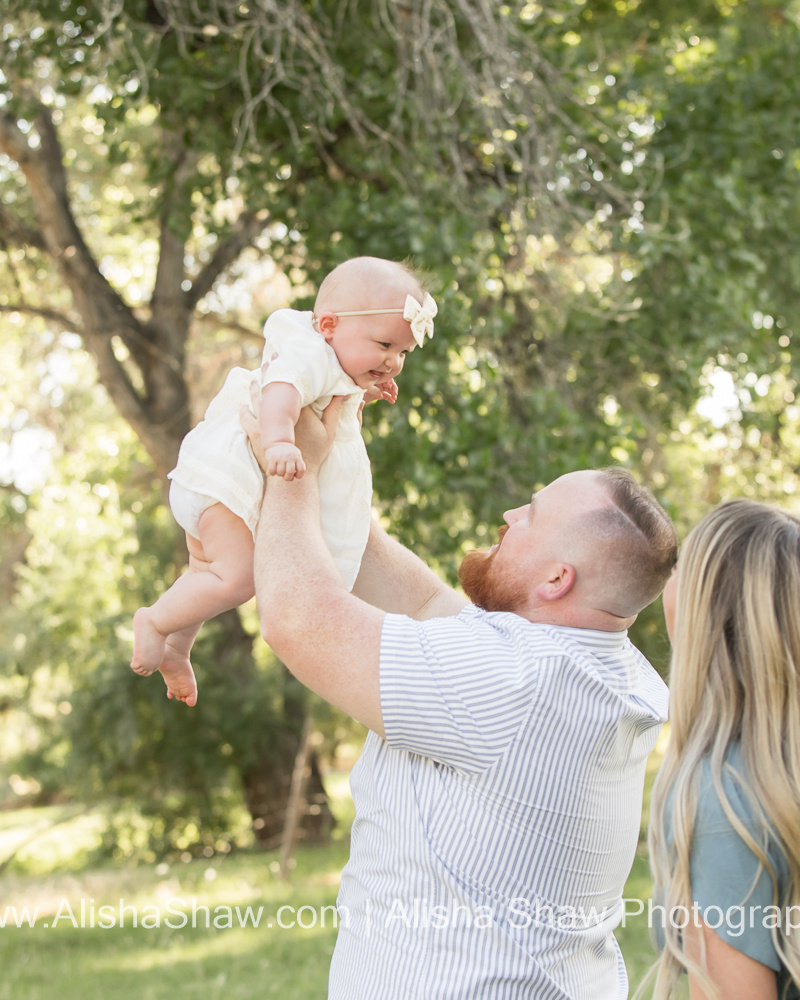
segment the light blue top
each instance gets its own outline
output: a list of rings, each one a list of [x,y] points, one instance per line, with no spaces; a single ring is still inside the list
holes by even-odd
[[[782,996],[783,986],[790,978],[775,949],[771,928],[780,920],[785,921],[786,911],[781,902],[788,883],[788,871],[785,857],[771,829],[756,818],[736,775],[744,776],[745,768],[740,745],[734,744],[729,751],[722,775],[722,785],[734,813],[759,845],[765,850],[778,881],[778,903],[774,905],[772,880],[755,855],[733,826],[723,808],[713,784],[709,758],[703,762],[698,793],[698,804],[690,862],[690,876],[693,901],[697,903],[704,921],[725,941],[737,950],[776,971],[778,975],[778,997]],[[800,998],[800,991],[793,984],[786,995],[790,998]],[[668,839],[671,840],[670,803],[667,807]],[[797,913],[791,918],[797,923]]]
[[[387,616],[382,633],[380,681],[386,740],[370,734],[351,778],[356,811],[350,859],[341,878],[339,935],[331,968],[329,1000],[623,1000],[628,994],[625,966],[613,934],[622,916],[622,893],[638,841],[645,765],[666,715],[667,688],[625,634],[537,625],[511,613],[487,613],[470,606],[455,617],[419,622],[397,615]]]

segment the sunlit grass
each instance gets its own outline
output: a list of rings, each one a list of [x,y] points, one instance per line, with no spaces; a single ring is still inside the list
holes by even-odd
[[[70,805],[0,812],[0,864],[13,854],[15,867],[30,873],[43,875],[66,868],[74,870],[83,866],[100,847],[103,833],[107,826],[107,817],[105,808],[87,809]]]
[[[36,926],[7,927],[0,932],[1,998],[33,1000],[111,996],[116,998],[231,997],[280,996],[290,998],[325,997],[328,967],[336,933],[334,908],[340,872],[348,851],[345,842],[322,849],[299,849],[290,879],[284,883],[270,868],[279,860],[277,854],[251,853],[175,864],[87,870],[44,878],[17,874],[0,880],[0,918],[7,907],[27,907],[29,916],[36,915]]]

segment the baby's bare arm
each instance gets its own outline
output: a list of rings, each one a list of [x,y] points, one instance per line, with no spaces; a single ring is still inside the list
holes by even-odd
[[[306,469],[299,449],[295,443],[295,426],[301,410],[301,397],[296,388],[290,384],[275,382],[264,387],[261,394],[259,410],[259,429],[265,456],[265,472],[269,475],[277,475],[288,480],[301,477]]]

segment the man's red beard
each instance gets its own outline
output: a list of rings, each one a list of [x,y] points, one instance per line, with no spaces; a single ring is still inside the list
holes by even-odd
[[[494,554],[484,550],[474,550],[467,553],[458,569],[458,577],[464,592],[471,602],[487,611],[498,610],[494,606],[495,598],[494,587],[490,577],[490,570],[492,565]]]
[[[494,578],[492,573],[494,560],[499,547],[493,551],[474,550],[467,553],[459,567],[458,576],[463,590],[472,603],[489,612],[500,611],[516,612],[517,608],[523,603],[525,595],[519,593],[518,587],[510,587],[505,583]],[[500,529],[500,542],[508,529],[508,525]]]

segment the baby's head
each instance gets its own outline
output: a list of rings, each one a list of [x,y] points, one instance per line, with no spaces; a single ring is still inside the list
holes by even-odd
[[[344,371],[362,388],[366,389],[395,377],[402,369],[405,356],[417,346],[421,346],[426,333],[431,337],[436,306],[417,275],[406,265],[375,257],[358,257],[341,264],[327,275],[320,286],[314,308],[314,325],[332,347]]]

